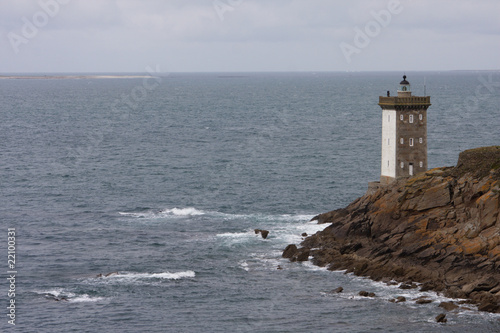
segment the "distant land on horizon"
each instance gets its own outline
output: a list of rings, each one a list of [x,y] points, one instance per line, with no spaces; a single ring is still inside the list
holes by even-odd
[[[41,75],[43,74],[38,75],[34,75],[30,74],[31,75],[0,75],[0,79],[54,79],[52,80],[59,79],[113,79],[136,78],[150,78],[150,75],[129,75],[125,74],[121,75]]]
[[[451,70],[393,70],[355,71],[256,71],[252,72],[244,71],[217,71],[195,72],[159,72],[152,75],[146,73],[130,72],[106,72],[81,72],[67,73],[56,72],[50,73],[46,72],[36,73],[38,72],[24,73],[10,73],[0,74],[0,80],[3,79],[107,79],[130,78],[149,78],[153,76],[166,76],[170,74],[216,74],[223,75],[248,74],[271,73],[281,74],[306,73],[368,73],[391,72],[419,73],[428,72],[500,72],[500,69],[453,69]]]

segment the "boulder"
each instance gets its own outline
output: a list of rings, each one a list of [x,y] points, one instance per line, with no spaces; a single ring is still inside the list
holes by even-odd
[[[441,323],[445,323],[447,322],[446,315],[444,314],[439,314],[439,315],[435,317],[436,322]]]
[[[478,310],[481,311],[489,312],[494,313],[500,313],[500,306],[498,303],[494,302],[490,302],[486,301],[487,302],[482,303],[478,306]]]
[[[360,291],[358,295],[364,297],[374,297],[376,296],[375,293],[371,292],[364,291]]]
[[[292,258],[298,251],[298,249],[296,245],[295,244],[291,244],[287,246],[283,252],[282,255],[283,258]]]
[[[404,296],[400,296],[395,299],[395,303],[400,303],[405,302],[407,301],[405,297]]]
[[[447,311],[452,311],[459,308],[459,306],[450,301],[451,302],[441,302],[439,305],[439,306]]]
[[[300,262],[307,261],[309,260],[310,250],[311,249],[305,248],[301,248],[300,250],[299,248],[297,255],[295,256],[296,260],[296,261]]]
[[[260,233],[263,239],[267,239],[268,235],[269,235],[269,231],[268,230],[256,229],[254,230],[255,234],[259,234]]]
[[[421,298],[416,299],[415,303],[420,305],[432,303],[432,300],[424,297],[419,297]]]

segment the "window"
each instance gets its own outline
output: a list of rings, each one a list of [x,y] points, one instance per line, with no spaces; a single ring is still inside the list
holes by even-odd
[[[421,114],[419,114],[419,120],[422,121],[423,119],[423,115]]]
[[[402,115],[400,115],[400,120],[403,121],[404,120],[404,116]]]
[[[419,143],[422,144],[423,142],[423,138],[419,138]]]
[[[387,139],[387,144],[390,145],[390,139]]]
[[[409,140],[409,144],[410,146],[414,146],[414,142],[413,138],[410,138]]]
[[[400,144],[404,144],[404,138],[400,138]]]
[[[388,159],[387,163],[387,167],[391,166],[390,165],[390,161]]]
[[[410,115],[409,118],[409,122],[412,123],[413,123],[414,119],[413,115]]]
[[[388,122],[390,122],[390,113],[388,116]]]
[[[423,163],[421,160],[419,164],[420,168],[423,168]]]
[[[400,163],[401,169],[404,169],[404,162],[402,162]]]

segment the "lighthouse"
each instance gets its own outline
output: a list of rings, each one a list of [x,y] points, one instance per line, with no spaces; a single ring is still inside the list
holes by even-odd
[[[406,75],[404,75],[397,91],[397,96],[391,98],[389,90],[386,96],[379,96],[379,105],[382,109],[382,148],[380,184],[388,184],[402,177],[408,177],[427,170],[427,110],[431,104],[429,96],[412,96],[411,86],[407,79]]]

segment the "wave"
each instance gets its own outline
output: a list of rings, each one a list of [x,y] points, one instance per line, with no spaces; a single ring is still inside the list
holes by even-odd
[[[101,281],[115,283],[136,283],[147,280],[178,280],[188,278],[193,278],[197,275],[194,271],[188,270],[189,271],[173,272],[147,273],[131,272],[116,272],[94,278],[94,280],[97,279]]]
[[[248,214],[226,213],[215,211],[211,211],[201,210],[194,207],[190,207],[180,208],[176,207],[174,208],[169,208],[136,212],[118,212],[118,215],[139,218],[148,218],[152,219],[156,218],[175,217],[179,217],[202,216],[207,215],[213,217],[225,219],[238,219],[262,221],[293,222],[301,222],[310,221],[315,215],[309,215],[299,214],[295,215],[291,214],[274,214],[252,213]]]
[[[118,212],[118,215],[138,218],[155,219],[170,217],[181,217],[198,216],[205,215],[207,212],[191,207],[181,208],[163,209],[155,211],[137,212]]]
[[[178,208],[168,209],[160,211],[160,214],[172,215],[177,216],[197,216],[204,215],[207,213],[203,211],[195,208],[189,207],[187,208]]]
[[[77,294],[68,291],[62,288],[53,289],[42,291],[35,291],[35,293],[39,295],[43,295],[47,300],[51,300],[59,302],[84,303],[89,303],[98,302],[106,299],[103,297],[97,297],[86,294]]]

